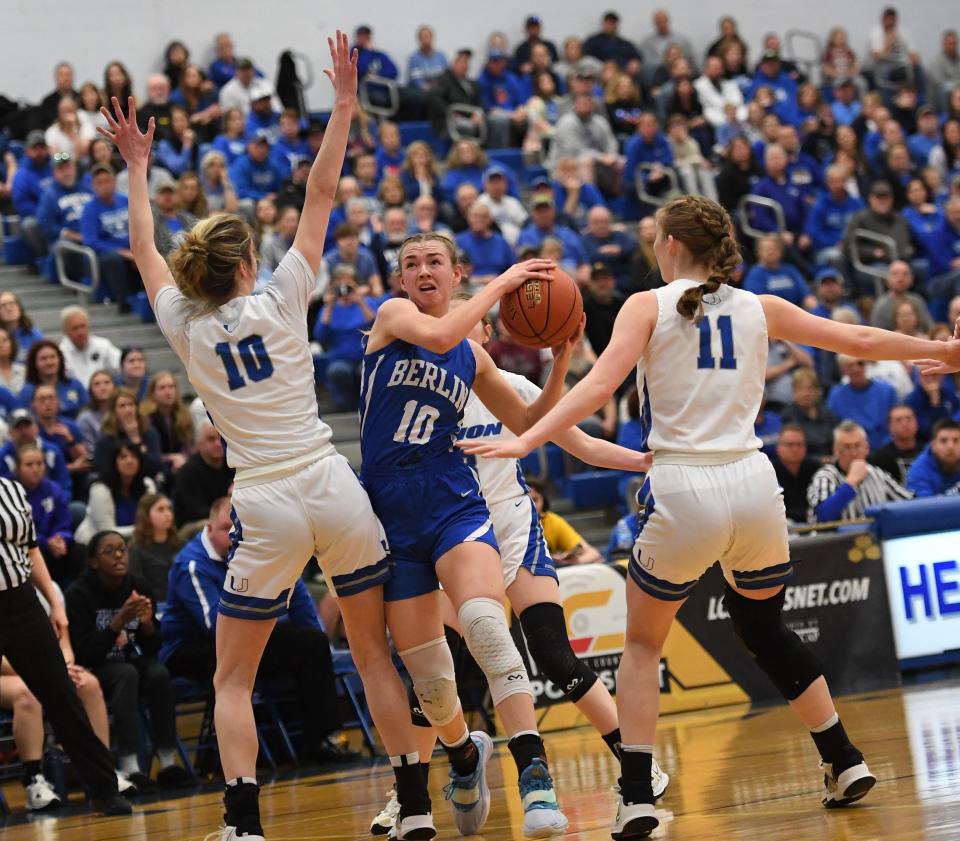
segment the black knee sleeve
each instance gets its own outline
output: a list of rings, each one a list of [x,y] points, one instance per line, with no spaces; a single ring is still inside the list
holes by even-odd
[[[728,585],[725,592],[724,602],[732,620],[736,634],[759,666],[788,701],[798,698],[822,673],[822,668],[818,660],[802,642],[796,634],[785,626],[781,614],[785,597],[783,588],[775,597],[763,600],[750,599],[741,595]]]
[[[430,728],[433,726],[423,712],[420,702],[411,686],[407,686],[408,702],[410,706],[412,724],[417,727]]]
[[[551,603],[540,603],[527,608],[519,617],[527,643],[528,651],[538,670],[548,677],[565,695],[572,703],[580,700],[589,690],[597,680],[596,674],[575,655],[569,642],[562,606]]]

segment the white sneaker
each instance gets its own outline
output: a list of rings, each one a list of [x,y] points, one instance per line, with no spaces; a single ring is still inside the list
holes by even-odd
[[[30,811],[40,811],[55,808],[61,805],[61,800],[42,773],[34,775],[25,787],[26,793],[26,808]]]
[[[370,830],[371,834],[376,835],[387,835],[395,826],[399,813],[400,805],[397,799],[396,787],[394,786],[387,792],[388,800],[384,807],[371,823]]]
[[[662,797],[666,790],[670,782],[670,778],[668,774],[662,770],[655,758],[652,758],[651,773],[651,784],[654,800],[655,801]]]
[[[636,804],[624,804],[622,797],[618,793],[617,802],[617,811],[611,829],[611,837],[617,841],[625,841],[629,839],[646,838],[660,824],[655,815],[655,808],[653,804],[642,803]]]
[[[521,774],[519,784],[521,801],[524,811],[523,834],[527,837],[544,838],[563,833],[568,825],[568,820],[559,807],[552,780],[546,765],[540,758],[534,758],[530,765]]]
[[[122,772],[117,769],[116,773],[118,789],[118,793],[122,795],[133,795],[138,793],[138,787]]]
[[[451,781],[444,789],[445,798],[450,801],[455,824],[460,834],[465,836],[479,833],[489,814],[491,802],[490,793],[486,778],[486,767],[493,750],[492,740],[486,732],[476,731],[469,734],[479,753],[478,763],[474,772],[466,776],[460,776],[451,768],[449,774]]]
[[[431,813],[417,815],[411,815],[404,818],[398,818],[395,825],[389,834],[389,838],[395,838],[399,841],[428,841],[436,836],[437,832],[434,826]]]
[[[204,841],[265,841],[264,836],[246,834],[241,836],[237,834],[237,827],[228,826],[224,826],[216,831],[205,836]]]
[[[829,763],[820,762],[824,772],[824,782],[825,790],[822,799],[823,806],[827,808],[836,808],[848,805],[864,797],[876,783],[876,778],[869,770],[865,762],[849,767],[835,777],[832,767]]]

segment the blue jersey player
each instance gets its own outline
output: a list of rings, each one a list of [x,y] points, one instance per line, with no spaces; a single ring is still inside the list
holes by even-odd
[[[529,280],[550,281],[551,261],[533,260],[512,267],[466,304],[451,311],[449,301],[462,276],[452,241],[432,232],[408,238],[401,247],[398,262],[402,286],[409,299],[394,299],[382,305],[366,342],[361,395],[361,477],[390,544],[392,576],[384,591],[388,622],[425,716],[434,726],[450,758],[453,783],[448,789],[456,824],[463,835],[478,832],[490,808],[484,769],[493,747],[486,733],[468,733],[457,698],[453,662],[444,637],[438,588],[441,583],[455,608],[468,648],[486,676],[494,703],[511,738],[509,746],[518,767],[526,836],[543,837],[564,831],[568,823],[557,803],[536,721],[527,673],[507,627],[501,564],[489,512],[481,494],[478,477],[455,447],[460,420],[472,390],[511,430],[522,432],[559,399],[569,362],[571,343],[555,350],[555,365],[541,397],[529,408],[501,377],[488,353],[466,338],[482,315],[503,295]],[[402,818],[397,824],[398,836],[404,831]]]

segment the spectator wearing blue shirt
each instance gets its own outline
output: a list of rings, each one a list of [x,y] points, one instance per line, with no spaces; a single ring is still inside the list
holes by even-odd
[[[916,248],[916,255],[921,258],[928,258],[930,253],[930,244],[933,233],[941,224],[944,217],[942,210],[933,203],[932,193],[921,178],[917,177],[911,179],[906,186],[905,193],[907,203],[901,212],[910,229]]]
[[[637,248],[637,242],[626,232],[614,229],[612,215],[605,206],[599,205],[592,208],[587,215],[587,231],[582,237],[582,243],[589,263],[594,267],[598,262],[606,265],[615,279],[619,290],[626,292],[631,286],[630,268],[633,255]]]
[[[387,54],[374,48],[371,27],[367,25],[359,25],[355,31],[354,47],[358,52],[357,69],[358,77],[362,79],[368,74],[394,80],[399,79],[399,72],[395,64]]]
[[[270,158],[270,145],[266,134],[258,132],[247,142],[247,152],[230,166],[230,178],[242,207],[246,206],[252,211],[254,204],[261,199],[276,193],[282,187],[284,176]]]
[[[784,251],[780,236],[776,234],[767,234],[760,238],[757,244],[758,263],[749,270],[744,281],[744,288],[756,294],[773,294],[811,311],[817,302],[803,276],[793,265],[783,262]]]
[[[35,387],[31,400],[30,407],[36,420],[42,438],[60,449],[71,475],[76,475],[82,480],[90,469],[90,452],[82,440],[82,434],[76,422],[60,413],[60,406],[56,388],[52,385],[39,384]]]
[[[754,194],[768,198],[779,203],[782,207],[788,243],[792,245],[795,237],[802,231],[807,209],[801,190],[791,182],[787,172],[788,157],[785,150],[778,144],[770,144],[766,147],[764,161],[764,175],[757,181],[752,190]],[[774,213],[766,208],[756,206],[751,208],[752,224],[760,230],[772,232],[777,230],[777,221]]]
[[[17,349],[13,362],[24,364],[31,345],[43,338],[43,333],[33,325],[32,321],[23,308],[18,296],[12,291],[4,290],[0,292],[0,326],[4,326],[16,343]]]
[[[942,317],[948,299],[960,293],[960,196],[955,196],[947,202],[944,209],[945,217],[930,237],[930,262],[928,288],[930,296],[935,298],[941,313],[934,313]]]
[[[488,163],[487,157],[476,141],[462,138],[451,149],[446,160],[446,172],[439,186],[439,198],[448,202],[454,202],[458,190],[463,183],[474,185],[479,195],[484,189],[483,179]],[[514,173],[509,169],[501,168],[508,182],[508,194],[519,198],[519,191]]]
[[[196,133],[190,125],[188,113],[185,108],[177,105],[170,107],[170,136],[162,139],[157,144],[156,161],[175,178],[188,171],[196,171],[198,161],[198,147]]]
[[[130,311],[129,299],[142,289],[142,282],[130,247],[128,198],[116,192],[116,178],[109,164],[96,164],[91,170],[94,197],[83,209],[80,226],[84,244],[94,250],[97,254],[101,276],[122,313]]]
[[[799,115],[797,109],[797,96],[798,90],[796,82],[783,68],[778,51],[771,49],[766,49],[761,55],[752,83],[744,98],[749,102],[753,100],[759,88],[766,87],[772,90],[776,100],[778,112],[786,121],[799,126]]]
[[[9,440],[0,449],[0,478],[16,479],[16,454],[19,449],[27,445],[35,445],[40,447],[45,465],[47,478],[58,488],[68,501],[72,498],[72,481],[62,454],[59,448],[39,437],[39,429],[28,409],[17,408],[7,417]]]
[[[844,293],[844,276],[839,270],[831,266],[825,266],[818,270],[814,278],[814,285],[817,302],[809,312],[823,318],[832,319],[835,311],[839,309],[847,310],[856,316],[856,324],[862,320],[859,311],[853,304],[843,301]]]
[[[377,176],[380,180],[386,175],[402,177],[402,170],[406,157],[406,153],[402,145],[400,131],[397,124],[389,121],[385,121],[380,124],[378,142],[374,153],[377,167]],[[419,185],[415,194],[419,195]],[[404,183],[405,189],[407,183],[405,178]]]
[[[847,191],[846,186],[848,173],[845,167],[838,165],[830,165],[825,172],[826,188],[819,194],[808,212],[804,227],[804,233],[809,239],[816,264],[828,263],[835,264],[843,260],[842,240],[850,219],[856,212],[864,208],[865,204],[861,198],[852,196]]]
[[[208,77],[219,90],[234,77],[236,67],[233,42],[231,36],[224,32],[218,34],[215,38],[215,49],[217,57],[208,68]]]
[[[502,235],[493,230],[493,220],[489,208],[477,200],[470,207],[467,214],[468,229],[455,236],[456,246],[469,256],[472,265],[471,282],[484,284],[501,274],[515,262],[514,252]]]
[[[81,410],[88,403],[88,396],[85,386],[77,379],[69,375],[66,369],[63,354],[58,345],[48,339],[42,339],[32,345],[27,357],[25,376],[25,383],[18,396],[21,406],[28,407],[32,404],[35,389],[42,385],[54,387],[59,401],[61,413],[71,419],[75,419]]]
[[[517,144],[513,142],[520,139],[526,124],[525,107],[526,99],[523,85],[518,77],[509,70],[509,55],[499,48],[492,48],[488,53],[486,66],[477,80],[488,121],[488,147],[493,148],[503,148]]]
[[[54,155],[53,184],[43,193],[37,213],[37,223],[47,243],[51,248],[59,239],[78,244],[82,242],[80,223],[84,207],[93,199],[93,194],[80,186],[76,164],[69,153],[62,152]],[[86,268],[82,256],[66,251],[62,254],[67,274],[76,280],[84,275]]]
[[[339,411],[356,411],[359,402],[363,349],[363,331],[368,330],[374,321],[377,305],[375,299],[358,290],[358,279],[354,266],[342,262],[332,270],[331,281],[324,296],[324,303],[314,330],[314,339],[323,346],[323,353],[318,361],[321,370],[325,367],[325,382]]]
[[[235,106],[224,111],[222,119],[223,131],[215,137],[212,143],[213,149],[223,154],[228,167],[245,154],[247,146],[245,131],[245,119],[243,110]]]
[[[217,610],[226,577],[231,544],[231,505],[228,497],[214,501],[205,528],[179,551],[170,569],[167,602],[161,622],[162,642],[158,656],[173,675],[188,678],[203,685],[210,685],[215,668],[215,645]],[[305,583],[298,578],[293,587],[286,613],[279,618],[269,637],[257,674],[260,679],[292,679],[296,684],[298,704],[304,725],[305,753],[313,760],[336,763],[355,759],[356,755],[337,746],[331,738],[341,726],[329,643]]]
[[[407,66],[407,77],[409,85],[424,93],[429,92],[435,85],[437,79],[447,69],[448,63],[445,55],[434,48],[433,43],[434,33],[431,27],[422,24],[417,30],[418,50],[410,55]]]
[[[278,135],[272,146],[270,154],[270,160],[278,171],[283,173],[284,180],[290,177],[295,166],[302,160],[312,161],[313,157],[308,142],[303,138],[301,124],[298,112],[294,109],[288,107],[280,114],[278,124]]]
[[[835,81],[833,90],[834,98],[830,106],[837,125],[847,126],[853,124],[860,116],[862,112],[862,105],[858,98],[858,92],[855,82],[849,78],[842,78]]]
[[[798,188],[806,201],[812,203],[817,193],[823,186],[823,175],[821,167],[817,160],[801,148],[800,136],[796,127],[790,124],[780,125],[777,134],[777,141],[784,150],[787,156],[786,174],[791,183]]]
[[[371,251],[360,243],[360,231],[353,223],[345,222],[336,226],[334,231],[335,247],[324,254],[331,273],[341,264],[347,264],[353,267],[357,280],[362,292],[377,297],[384,293],[382,279],[378,271],[376,259]]]
[[[564,255],[576,265],[576,280],[585,283],[589,277],[589,263],[579,235],[571,229],[556,222],[556,208],[552,193],[538,192],[531,201],[531,220],[521,231],[516,247],[518,253],[526,246],[539,250],[544,240],[549,237],[556,239],[562,244]]]
[[[47,478],[43,450],[36,444],[27,444],[17,450],[15,455],[17,480],[23,485],[31,508],[37,533],[37,543],[53,578],[63,586],[83,570],[86,559],[84,549],[74,542],[71,515],[69,508],[69,497],[54,483]]]
[[[638,515],[633,512],[619,519],[612,530],[604,555],[606,562],[609,563],[630,558],[639,533]]]
[[[915,166],[921,169],[935,164],[932,154],[938,148],[942,156],[942,140],[940,132],[940,121],[935,108],[930,105],[922,105],[917,112],[917,131],[907,139],[907,146],[912,160]]]
[[[871,380],[867,375],[865,361],[838,354],[838,363],[841,375],[848,378],[848,382],[838,384],[831,389],[827,402],[828,408],[842,421],[854,421],[865,429],[870,446],[876,449],[881,447],[889,440],[888,423],[889,411],[900,402],[895,388],[887,383],[877,380]]]
[[[627,195],[627,214],[630,219],[639,218],[642,206],[636,192],[637,168],[643,166],[650,166],[643,176],[646,191],[652,195],[661,195],[670,187],[669,177],[665,170],[672,169],[674,161],[668,138],[660,131],[658,117],[650,111],[640,116],[637,128],[637,133],[627,141],[625,148],[626,160],[624,172]]]
[[[953,419],[946,418],[936,422],[930,443],[911,465],[907,475],[906,486],[919,498],[960,493],[960,423]]]
[[[960,398],[953,387],[946,387],[943,374],[916,374],[914,379],[917,384],[913,391],[905,398],[904,403],[912,409],[916,415],[919,432],[922,438],[932,440],[938,424],[945,419],[955,418],[960,412]]]
[[[248,113],[245,128],[245,132],[248,139],[261,134],[265,136],[270,144],[274,143],[279,135],[279,112],[275,111],[273,105],[275,94],[273,86],[267,79],[257,79],[250,85],[250,109]]]
[[[547,183],[553,190],[556,205],[564,216],[573,221],[575,227],[580,228],[586,224],[589,211],[596,206],[606,207],[606,201],[596,185],[584,182],[580,176],[579,165],[574,158],[560,158],[556,163],[553,180],[548,180],[543,175],[531,181],[531,188],[536,189],[541,183]]]
[[[24,156],[14,177],[11,192],[11,201],[20,221],[21,235],[35,257],[41,257],[47,254],[47,245],[36,218],[41,197],[54,181],[50,160],[50,155],[43,131],[33,130],[26,137]]]

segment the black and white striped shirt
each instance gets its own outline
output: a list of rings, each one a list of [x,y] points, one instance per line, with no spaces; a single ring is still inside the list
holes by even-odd
[[[23,585],[30,578],[31,565],[27,552],[37,545],[36,531],[30,504],[27,499],[25,490],[18,482],[0,478],[0,591],[14,589]]]
[[[906,489],[885,471],[872,465],[867,465],[867,475],[856,489],[856,494],[843,510],[839,519],[848,520],[864,518],[867,508],[885,503],[913,498],[913,493]],[[845,481],[845,475],[835,464],[826,464],[819,468],[812,478],[807,491],[807,499],[809,507],[809,522],[815,522],[817,518],[815,512],[818,506],[832,496]]]

